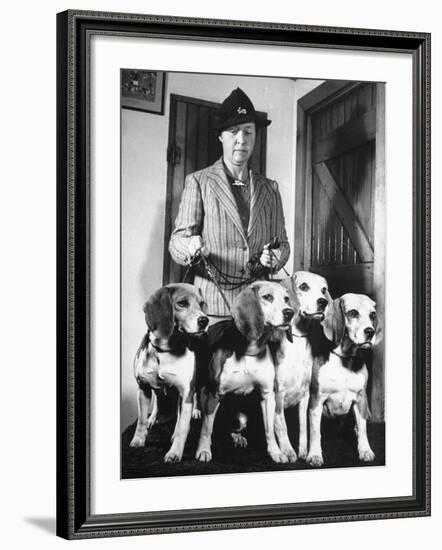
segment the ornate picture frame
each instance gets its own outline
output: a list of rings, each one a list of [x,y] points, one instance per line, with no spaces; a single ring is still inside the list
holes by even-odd
[[[419,33],[219,20],[68,10],[57,15],[57,318],[57,535],[72,539],[238,528],[423,516],[430,514],[430,34]],[[117,512],[95,512],[94,479],[97,473],[92,441],[97,436],[95,422],[97,405],[93,390],[97,362],[105,360],[97,356],[94,344],[93,319],[99,305],[93,301],[98,275],[93,269],[97,249],[91,246],[91,238],[100,219],[95,213],[94,160],[90,150],[97,131],[91,94],[91,61],[96,52],[91,45],[95,37],[178,42],[203,50],[218,45],[244,45],[286,53],[298,49],[319,54],[326,52],[376,53],[409,57],[412,64],[411,110],[408,114],[412,123],[411,191],[412,219],[408,219],[412,263],[403,266],[410,274],[409,298],[412,312],[409,321],[411,336],[409,396],[410,469],[406,472],[412,489],[407,493],[373,497],[335,498],[289,501],[267,500],[264,493],[262,503],[235,505],[222,503],[204,506],[137,509],[127,500]],[[164,84],[160,104],[153,112],[164,113]],[[119,70],[115,76],[116,88],[112,93],[119,99]],[[280,472],[271,472],[266,476],[277,476]],[[308,477],[314,483],[313,470]]]

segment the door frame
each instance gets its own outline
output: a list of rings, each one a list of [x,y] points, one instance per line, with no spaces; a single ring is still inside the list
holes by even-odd
[[[170,94],[169,102],[170,102],[168,127],[169,125],[166,160],[167,164],[166,189],[165,214],[164,241],[163,272],[163,284],[167,284],[170,277],[170,262],[168,249],[170,237],[173,229],[174,220],[172,219],[171,212],[173,185],[173,169],[171,169],[169,156],[171,147],[175,145],[176,121],[177,103],[180,101],[215,108],[221,104],[215,102],[178,94]]]
[[[313,182],[311,144],[312,135],[311,122],[311,115],[319,109],[359,86],[360,82],[337,80],[325,82],[298,100],[297,111],[296,179],[295,192],[294,248],[297,252],[294,256],[294,270],[309,270],[311,266],[311,217],[312,186]],[[385,284],[385,83],[376,83],[376,119],[375,150],[376,165],[375,170],[374,208],[374,229],[373,290],[377,304],[378,315],[385,327],[385,298],[384,294]],[[383,420],[385,408],[384,398],[384,346],[380,345],[373,349],[373,365],[371,379],[371,403],[372,415],[375,420]]]

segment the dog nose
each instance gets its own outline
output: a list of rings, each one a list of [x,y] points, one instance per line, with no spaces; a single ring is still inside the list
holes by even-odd
[[[292,319],[294,315],[294,311],[293,310],[289,308],[285,308],[282,313],[283,313],[284,322],[288,322]]]
[[[374,336],[375,332],[373,328],[369,327],[368,327],[364,329],[364,334],[365,334],[367,338],[371,339]]]
[[[318,308],[321,310],[324,310],[327,306],[328,303],[326,299],[324,298],[319,298],[317,301]]]
[[[205,329],[207,326],[209,322],[209,321],[208,317],[204,316],[200,316],[198,319],[198,325],[200,329]]]

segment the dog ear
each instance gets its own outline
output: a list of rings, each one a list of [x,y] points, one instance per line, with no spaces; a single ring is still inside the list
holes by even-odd
[[[345,321],[342,309],[341,299],[337,297],[328,307],[322,324],[324,329],[324,333],[326,337],[337,345],[342,341],[344,335],[345,325]]]
[[[373,326],[375,330],[375,334],[376,340],[375,339],[376,344],[380,343],[382,341],[384,334],[384,329],[379,317],[377,313],[376,317],[373,322]]]
[[[146,322],[149,329],[158,333],[161,338],[169,338],[173,332],[174,326],[173,308],[169,288],[163,287],[155,292],[144,305],[143,310],[145,313]]]
[[[328,302],[328,307],[332,304],[333,300],[327,288],[327,289],[324,296],[325,298]]]
[[[201,304],[201,308],[203,312],[203,313],[207,314],[208,312],[208,307],[203,295],[201,291],[202,290],[198,288],[198,291],[200,296],[203,301]]]
[[[296,316],[298,313],[300,308],[300,304],[296,290],[296,274],[291,277],[287,278],[280,281],[280,283],[288,292],[291,304],[290,304],[294,311]]]
[[[232,314],[235,324],[238,329],[249,341],[258,340],[263,335],[264,329],[264,315],[257,295],[256,288],[252,288],[248,287],[239,293],[232,308]]]

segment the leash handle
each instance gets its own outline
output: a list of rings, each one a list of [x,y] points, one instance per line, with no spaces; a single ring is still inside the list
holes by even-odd
[[[270,261],[269,276],[269,280],[272,281],[273,279],[273,258],[275,255],[269,245],[268,249],[270,253]]]
[[[229,311],[230,313],[231,311],[231,306],[224,293],[220,287],[206,259],[203,255],[200,255],[202,261],[207,273],[212,281],[215,285],[223,300]]]
[[[271,262],[273,256],[278,262],[278,259],[271,248],[269,248],[269,249],[271,256]],[[281,268],[288,277],[290,277],[290,275],[283,265]]]
[[[220,287],[205,257],[201,253],[199,249],[190,260],[189,264],[184,277],[183,281],[184,283],[191,268],[200,262],[202,262],[207,273],[212,282],[214,283],[230,313],[231,311],[231,306],[224,293]]]

